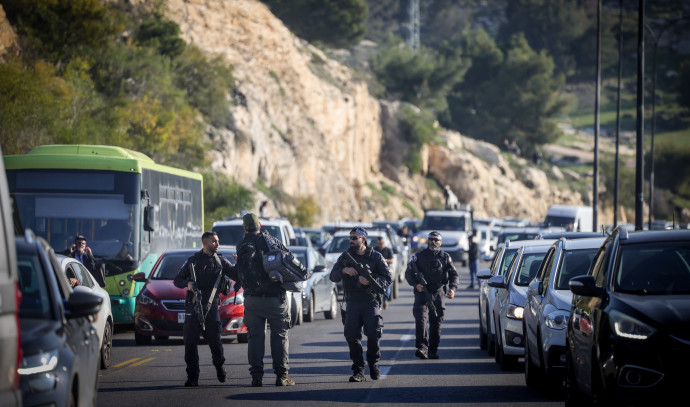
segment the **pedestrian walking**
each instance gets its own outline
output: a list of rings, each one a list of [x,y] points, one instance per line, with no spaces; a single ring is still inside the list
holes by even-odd
[[[445,297],[452,299],[459,283],[458,274],[449,254],[440,249],[442,242],[442,235],[436,231],[432,231],[427,238],[428,246],[412,257],[406,270],[405,277],[408,284],[414,288],[414,296],[413,315],[415,319],[415,356],[421,359],[439,359],[438,351],[441,335],[441,327],[445,314]]]
[[[479,249],[478,245],[474,240],[473,234],[469,236],[468,259],[468,263],[470,278],[470,283],[466,289],[474,289],[474,284],[476,279],[476,275],[478,270],[479,260]]]
[[[380,348],[383,326],[383,320],[380,312],[385,290],[391,283],[392,279],[389,268],[382,255],[367,245],[367,231],[361,227],[355,227],[350,232],[350,248],[340,256],[332,268],[330,275],[331,281],[337,282],[342,280],[346,305],[344,320],[344,335],[348,345],[352,366],[353,375],[349,378],[349,382],[362,382],[366,380],[364,375],[365,367],[362,343],[362,329],[367,338],[367,346],[366,359],[369,367],[370,377],[374,380],[380,379],[380,370],[378,366],[381,357]]]

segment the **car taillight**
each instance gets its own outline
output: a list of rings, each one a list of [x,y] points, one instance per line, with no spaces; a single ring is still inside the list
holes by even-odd
[[[23,354],[21,346],[21,331],[19,319],[19,310],[22,298],[22,295],[17,282],[15,284],[15,290],[16,306],[15,319],[17,335],[17,357],[15,369],[11,373],[11,378],[10,378],[14,385],[15,390],[19,385],[19,378],[18,371],[20,364],[23,359]]]

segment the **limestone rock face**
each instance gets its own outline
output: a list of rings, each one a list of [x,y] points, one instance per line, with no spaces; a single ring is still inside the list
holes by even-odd
[[[578,194],[550,186],[544,171],[529,168],[522,159],[509,160],[494,146],[441,128],[439,136],[442,142],[421,148],[422,174],[412,174],[404,165],[405,142],[400,137],[397,118],[401,103],[380,101],[370,95],[366,84],[348,68],[327,56],[319,49],[294,36],[261,2],[253,0],[125,0],[127,5],[147,7],[162,5],[165,16],[180,25],[182,38],[211,56],[219,56],[232,66],[235,85],[232,94],[231,121],[225,128],[207,127],[206,135],[212,143],[211,166],[257,191],[257,204],[268,197],[256,189],[257,179],[269,188],[282,191],[293,198],[311,197],[322,211],[313,226],[329,221],[392,219],[423,216],[423,210],[443,207],[442,187],[449,184],[461,202],[471,203],[477,217],[522,217],[537,221],[542,220],[549,205],[555,203],[582,204]],[[0,6],[0,63],[4,50],[16,43],[16,37]],[[294,203],[284,200],[270,202],[268,215],[285,214],[294,210]]]

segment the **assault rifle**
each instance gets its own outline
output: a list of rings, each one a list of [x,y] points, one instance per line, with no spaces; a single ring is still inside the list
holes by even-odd
[[[432,312],[435,317],[437,317],[437,311],[432,298],[431,294],[428,289],[428,283],[425,278],[423,274],[418,270],[416,263],[410,261],[410,267],[411,265],[415,277],[418,281],[423,287],[423,291],[425,295],[428,309]]]
[[[361,276],[365,278],[369,281],[374,292],[379,293],[377,294],[385,295],[385,290],[372,275],[370,269],[362,264],[356,261],[349,252],[345,251],[343,254],[344,265],[353,267],[357,272]]]
[[[202,293],[198,285],[194,268],[194,264],[191,262],[189,263],[190,271],[193,283],[192,304],[195,313],[203,331],[205,331],[205,315],[203,302],[202,297]]]

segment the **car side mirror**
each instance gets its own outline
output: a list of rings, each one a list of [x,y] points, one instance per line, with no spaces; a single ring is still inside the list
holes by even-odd
[[[138,282],[144,282],[146,281],[146,277],[145,273],[141,272],[137,273],[132,275],[132,280]]]
[[[476,278],[479,279],[489,279],[491,276],[491,270],[489,269],[483,269],[479,271],[478,271],[476,275]]]
[[[505,281],[503,276],[493,276],[488,280],[487,284],[491,287],[505,289],[507,288]]]
[[[574,277],[569,281],[569,287],[573,294],[588,297],[599,297],[603,295],[604,291],[602,288],[596,286],[595,280],[593,276],[589,275],[584,275],[580,276]]]
[[[86,290],[77,289],[72,292],[67,301],[65,317],[69,319],[73,318],[82,317],[93,315],[98,313],[101,308],[103,302],[103,298]]]

